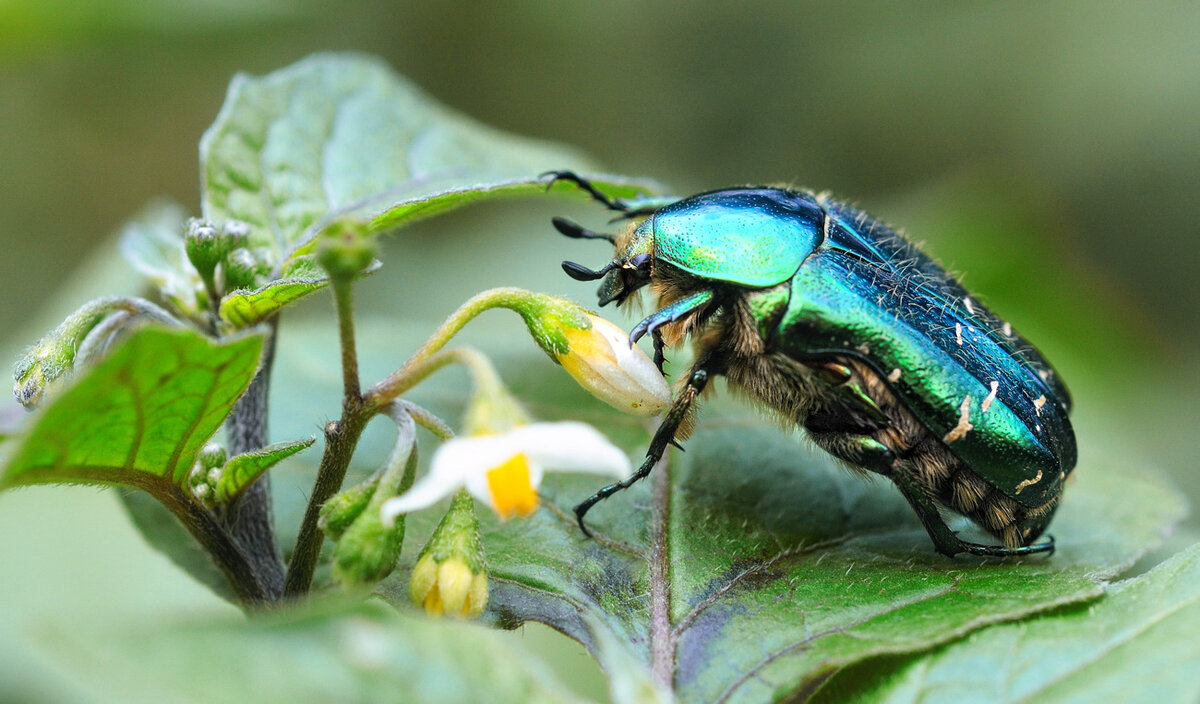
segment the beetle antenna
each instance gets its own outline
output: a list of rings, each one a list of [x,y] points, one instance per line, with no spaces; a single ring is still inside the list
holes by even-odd
[[[562,234],[568,237],[579,239],[601,239],[615,245],[615,236],[611,234],[595,232],[586,229],[579,225],[561,217],[553,217],[552,222],[553,226]]]
[[[563,261],[561,265],[565,273],[573,279],[580,281],[593,281],[604,277],[608,272],[617,267],[617,262],[611,262],[603,267],[599,270],[593,270],[575,262],[567,261]]]
[[[627,212],[630,208],[619,200],[613,200],[601,192],[587,180],[572,171],[563,170],[561,171],[550,171],[540,174],[539,178],[551,178],[547,185],[547,191],[557,182],[562,181],[573,183],[586,192],[595,200],[611,210],[622,212]]]

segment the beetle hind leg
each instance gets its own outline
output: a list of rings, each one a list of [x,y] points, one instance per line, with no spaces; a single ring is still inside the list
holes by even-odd
[[[1029,545],[985,545],[962,540],[949,527],[942,518],[934,501],[911,473],[902,470],[892,474],[892,479],[921,521],[938,552],[949,557],[965,552],[973,555],[995,557],[1012,557],[1043,553],[1052,554],[1055,548],[1055,542],[1052,536],[1047,536],[1047,541]]]

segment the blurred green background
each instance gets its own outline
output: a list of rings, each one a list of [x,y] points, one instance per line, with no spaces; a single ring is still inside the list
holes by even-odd
[[[238,70],[262,75],[321,49],[376,53],[442,101],[501,129],[578,145],[612,172],[652,176],[684,193],[745,182],[789,183],[830,191],[905,229],[1045,351],[1075,392],[1083,452],[1118,453],[1169,473],[1200,504],[1194,400],[1200,390],[1200,211],[1195,190],[1200,181],[1200,5],[1107,2],[993,3],[727,3],[390,2],[213,0],[0,0],[0,323],[6,359],[101,286],[133,287],[132,273],[110,262],[116,251],[109,234],[148,200],[163,195],[198,209],[197,142],[223,101],[226,84]],[[139,544],[108,496],[91,490],[38,489],[0,498],[1,634],[22,632],[38,612],[99,579],[128,606],[145,598],[217,609],[215,600]],[[417,227],[404,244],[427,243],[413,261],[457,266],[450,297],[514,280],[513,271],[462,255],[461,232],[478,239],[545,238],[546,260],[524,264],[544,271],[555,291],[583,300],[589,292],[556,275],[556,262],[573,248],[556,240],[546,217],[560,211],[598,227],[603,217],[581,202],[488,205]],[[381,312],[421,297],[401,282],[362,305]],[[89,573],[96,562],[126,565],[139,581]],[[96,616],[111,608],[99,597],[73,608]],[[395,259],[380,277],[402,277],[408,265]],[[327,315],[324,300],[297,313]],[[8,683],[0,697],[29,693]],[[43,518],[50,506],[67,518]]]

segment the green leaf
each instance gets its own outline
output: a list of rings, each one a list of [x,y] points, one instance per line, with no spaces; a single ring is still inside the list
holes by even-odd
[[[510,703],[580,702],[542,663],[509,640],[476,625],[440,623],[398,615],[376,604],[326,605],[278,612],[256,619],[206,619],[193,623],[97,631],[57,629],[42,639],[98,690],[132,702],[220,703],[373,702],[397,701],[436,704],[485,702]]]
[[[755,417],[711,403],[686,453],[671,455],[669,500],[656,499],[645,488],[609,501],[590,516],[597,540],[581,538],[569,508],[597,487],[595,481],[563,480],[541,489],[550,499],[549,509],[522,523],[484,525],[484,540],[495,585],[490,610],[497,622],[508,627],[527,620],[543,621],[593,646],[597,620],[620,638],[685,701],[763,701],[800,695],[838,667],[881,654],[922,650],[984,626],[1101,595],[1100,578],[1124,570],[1184,512],[1171,488],[1144,473],[1126,473],[1094,463],[1083,466],[1052,528],[1061,548],[1052,558],[1017,561],[950,560],[936,554],[912,512],[890,485],[853,477],[826,458],[806,452],[794,436],[762,425]],[[668,481],[660,466],[654,484]]]
[[[1134,702],[1190,704],[1200,698],[1200,638],[1200,547],[1197,543],[1142,576],[1109,586],[1106,596],[1095,603],[1069,606],[1019,623],[993,626],[943,647],[924,657],[851,669],[834,677],[819,692],[815,701],[965,703],[1001,701],[1044,702]]]
[[[251,485],[266,471],[284,459],[310,447],[316,441],[315,436],[300,440],[273,444],[252,452],[245,453],[231,458],[221,471],[221,475],[213,494],[213,503],[226,504]]]
[[[329,278],[316,264],[311,254],[290,259],[282,277],[268,283],[253,291],[237,290],[225,296],[221,301],[219,310],[221,318],[237,328],[247,328],[267,320],[288,305],[310,294],[325,288],[329,283]],[[377,260],[373,266],[364,271],[363,275],[375,273],[381,266]]]
[[[194,332],[144,327],[133,332],[103,361],[82,373],[38,413],[0,473],[0,489],[32,484],[61,483],[116,484],[142,488],[154,493],[184,485],[196,455],[221,424],[254,375],[262,347],[261,337],[248,337],[220,344]]]
[[[183,236],[187,216],[182,207],[174,203],[159,201],[147,206],[124,226],[120,236],[120,249],[126,260],[154,286],[158,289],[163,298],[185,314],[196,314],[203,297],[203,285],[198,273],[187,258]]]
[[[612,667],[604,653],[627,653],[657,677],[665,677],[681,701],[757,701],[803,694],[839,668],[884,654],[923,651],[989,625],[1100,597],[1104,581],[1130,566],[1183,514],[1184,504],[1173,488],[1151,472],[1094,457],[1081,465],[1051,528],[1060,548],[1054,556],[1005,561],[940,557],[912,511],[889,482],[863,480],[737,402],[723,398],[718,381],[716,398],[707,400],[686,452],[669,455],[670,502],[654,499],[649,485],[667,478],[661,467],[644,483],[601,504],[588,517],[599,537],[585,540],[575,525],[571,507],[599,487],[597,478],[551,475],[540,489],[547,505],[530,519],[503,523],[481,515],[491,584],[488,618],[507,628],[535,619],[577,638]],[[482,333],[507,382],[538,419],[579,418],[595,424],[637,458],[648,443],[648,427],[593,400],[547,363],[513,318],[507,337],[498,328]],[[276,417],[289,429],[318,413],[320,398],[337,399],[337,374],[311,374],[334,366],[319,357],[327,325],[291,321],[291,344],[279,350],[276,374],[305,376],[312,381]],[[386,369],[419,343],[424,326],[366,319],[360,327],[363,370]],[[400,608],[407,608],[410,567],[441,511],[433,509],[411,515],[400,569],[384,583],[383,596]],[[408,397],[451,419],[458,416],[467,384],[448,371],[415,389]],[[313,472],[299,464],[272,477],[281,526],[296,521],[304,505],[294,498]],[[348,484],[370,472],[386,445],[370,438],[360,447]]]
[[[281,263],[289,251],[311,238],[314,226],[333,212],[351,213],[382,228],[391,228],[484,198],[544,192],[543,171],[570,168],[588,170],[588,161],[573,149],[502,133],[437,103],[376,59],[352,54],[321,54],[264,77],[237,76],[231,84],[224,107],[201,141],[204,217],[214,221],[236,219],[251,225],[251,245],[270,248]],[[648,184],[597,177],[616,197],[646,192]],[[555,190],[576,191],[575,187],[561,183]]]

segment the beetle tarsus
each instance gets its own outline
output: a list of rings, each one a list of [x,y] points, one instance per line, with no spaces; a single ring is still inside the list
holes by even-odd
[[[584,517],[594,505],[618,492],[628,488],[638,481],[648,476],[653,468],[662,458],[668,445],[675,445],[675,435],[709,380],[709,371],[706,367],[711,361],[706,358],[698,361],[694,367],[687,384],[677,397],[653,436],[644,461],[634,474],[622,481],[605,486],[574,507],[577,523],[586,535],[591,535],[584,523]]]
[[[611,210],[620,212],[624,214],[629,212],[629,207],[619,200],[612,199],[600,191],[586,179],[569,170],[549,171],[540,174],[539,178],[550,178],[547,187],[548,191],[556,182],[563,181],[573,183],[586,192],[595,200]]]
[[[985,545],[961,541],[962,551],[974,555],[996,557],[1009,557],[1041,554],[1052,555],[1055,550],[1055,541],[1053,536],[1047,536],[1046,540],[1042,542],[1025,546],[1013,547]]]

